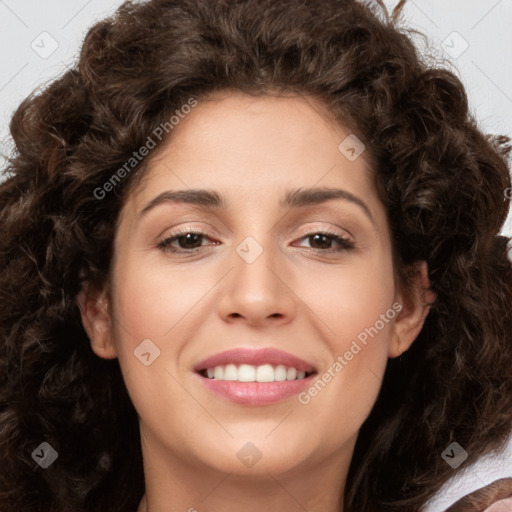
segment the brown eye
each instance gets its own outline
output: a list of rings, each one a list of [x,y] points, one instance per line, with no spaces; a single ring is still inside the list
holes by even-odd
[[[309,240],[309,246],[312,250],[324,252],[338,252],[350,250],[355,247],[353,242],[346,238],[334,233],[322,232],[308,234],[299,240]],[[337,247],[332,247],[333,242],[339,246]]]
[[[162,250],[167,252],[167,251],[175,253],[193,253],[198,251],[204,244],[201,242],[205,239],[212,239],[205,234],[200,232],[187,231],[183,231],[166,238],[157,244],[157,247]]]
[[[330,249],[332,243],[334,239],[330,236],[325,234],[320,233],[318,234],[312,235],[307,238],[310,240],[310,247],[317,249]]]
[[[173,239],[177,241],[180,248],[185,249],[192,249],[198,247],[196,246],[201,246],[201,242],[203,235],[196,233],[187,233],[189,234],[179,236]],[[199,245],[197,245],[198,243],[199,241]]]

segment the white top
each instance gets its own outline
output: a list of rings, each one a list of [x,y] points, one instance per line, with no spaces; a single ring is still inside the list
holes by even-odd
[[[489,455],[481,458],[472,465],[468,466],[465,470],[457,474],[457,476],[446,483],[436,496],[431,499],[424,508],[422,512],[444,512],[447,508],[466,495],[490,484],[495,481],[503,478],[512,477],[512,436],[507,445],[501,453]]]

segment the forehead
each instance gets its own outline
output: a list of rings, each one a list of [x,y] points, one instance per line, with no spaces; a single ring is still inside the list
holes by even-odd
[[[151,196],[166,188],[179,189],[207,187],[228,194],[236,191],[247,198],[263,194],[267,198],[274,192],[282,194],[282,188],[344,186],[349,192],[370,195],[373,188],[373,166],[367,152],[363,150],[359,157],[345,151],[352,146],[360,153],[356,136],[336,121],[322,102],[310,96],[286,95],[249,96],[240,92],[221,91],[200,100],[190,112],[182,117],[156,155],[149,163],[143,183],[133,198],[138,208]]]
[[[224,90],[210,95],[200,101],[197,107],[188,115],[184,117],[175,131],[169,145],[174,146],[173,151],[193,149],[197,152],[199,139],[203,150],[209,150],[211,144],[229,144],[231,153],[242,153],[242,156],[265,159],[266,154],[259,151],[263,147],[272,152],[272,156],[303,156],[307,153],[316,153],[330,144],[336,150],[341,140],[351,132],[335,120],[325,104],[316,98],[304,95],[290,94],[250,96],[239,91]]]

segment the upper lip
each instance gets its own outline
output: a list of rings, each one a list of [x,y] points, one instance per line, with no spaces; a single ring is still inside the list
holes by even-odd
[[[316,372],[316,368],[311,364],[300,358],[284,351],[272,348],[263,348],[259,350],[238,348],[225,351],[211,356],[197,364],[194,368],[194,371],[198,372],[218,366],[223,366],[229,364],[236,364],[234,365],[247,364],[257,366],[265,364],[282,365],[295,368],[300,371],[304,371],[310,373]]]

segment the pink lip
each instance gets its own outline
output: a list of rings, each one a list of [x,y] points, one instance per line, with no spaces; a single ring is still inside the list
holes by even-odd
[[[232,349],[212,356],[202,361],[194,367],[194,371],[199,372],[217,366],[223,366],[229,364],[236,364],[234,365],[247,364],[257,366],[265,364],[282,365],[295,368],[309,373],[316,372],[316,368],[302,359],[283,351],[272,348],[266,348],[257,350],[243,349]]]
[[[232,402],[245,405],[264,405],[279,402],[299,393],[311,385],[312,381],[316,376],[316,373],[300,380],[262,383],[256,382],[249,382],[227,381],[210,379],[196,374],[203,384],[212,392],[227,399]]]
[[[210,391],[233,402],[246,405],[262,405],[275,403],[286,399],[298,393],[310,385],[317,372],[314,366],[299,358],[288,353],[272,348],[266,348],[257,350],[235,349],[227,351],[211,356],[194,367],[197,376]],[[313,374],[303,379],[290,381],[272,382],[264,383],[215,380],[204,377],[199,373],[209,368],[231,364],[250,364],[256,366],[269,363],[275,366],[282,365]]]

